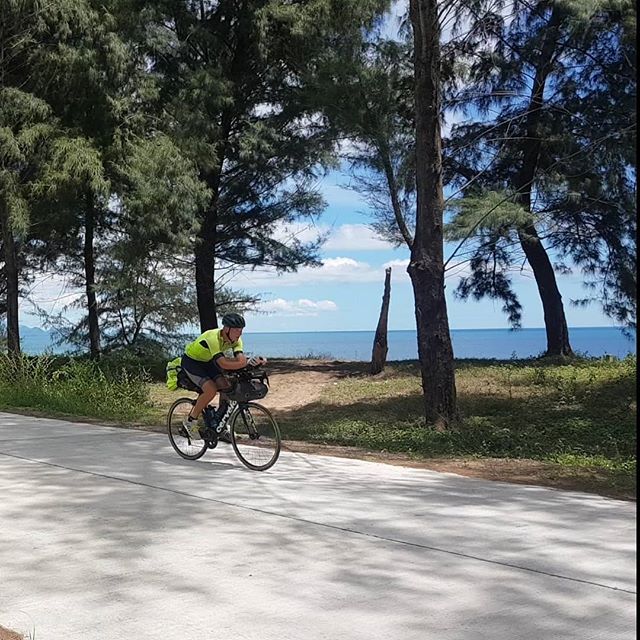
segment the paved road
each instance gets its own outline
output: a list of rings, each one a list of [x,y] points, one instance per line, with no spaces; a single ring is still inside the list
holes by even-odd
[[[635,637],[636,576],[635,571],[636,504],[584,494],[502,483],[374,463],[285,452],[272,470],[261,474],[244,469],[224,444],[195,463],[178,458],[163,435],[0,413],[0,624],[33,625],[37,640],[197,639],[244,640],[548,640],[629,640]]]

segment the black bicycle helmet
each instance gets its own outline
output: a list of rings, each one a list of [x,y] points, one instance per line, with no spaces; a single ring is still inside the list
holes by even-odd
[[[236,313],[228,313],[223,316],[221,322],[223,326],[231,328],[244,328],[246,324],[244,318],[240,315]]]

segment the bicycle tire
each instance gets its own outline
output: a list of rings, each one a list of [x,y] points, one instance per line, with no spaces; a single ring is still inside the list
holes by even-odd
[[[189,460],[196,460],[202,457],[208,448],[207,443],[204,439],[200,441],[194,441],[203,444],[192,444],[192,441],[185,435],[181,435],[180,432],[183,428],[182,423],[183,418],[195,404],[195,400],[184,397],[178,399],[174,402],[169,410],[167,418],[167,429],[170,442],[175,451],[183,458]],[[183,410],[187,413],[178,412],[177,409],[184,404]],[[182,440],[176,440],[177,436]]]
[[[273,415],[262,405],[252,402],[238,404],[229,421],[229,429],[231,436],[231,444],[238,459],[251,470],[264,471],[272,467],[278,459],[281,449],[281,437],[279,428]],[[260,422],[257,426],[255,421],[260,415]],[[251,435],[252,424],[256,432]]]

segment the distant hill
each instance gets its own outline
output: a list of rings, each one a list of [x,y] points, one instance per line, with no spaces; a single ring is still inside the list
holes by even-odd
[[[24,352],[30,354],[39,354],[48,351],[55,353],[61,353],[67,351],[69,347],[64,345],[59,346],[55,346],[50,332],[37,327],[31,327],[24,325],[19,326],[21,342],[21,347]]]

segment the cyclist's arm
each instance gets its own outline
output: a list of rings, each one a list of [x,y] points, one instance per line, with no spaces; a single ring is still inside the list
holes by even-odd
[[[215,359],[216,364],[222,369],[229,370],[237,370],[243,368],[247,365],[247,359],[243,352],[239,351],[240,352],[235,352],[233,358],[229,358],[223,355],[221,355]]]

